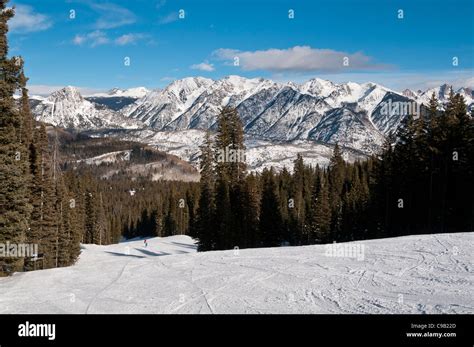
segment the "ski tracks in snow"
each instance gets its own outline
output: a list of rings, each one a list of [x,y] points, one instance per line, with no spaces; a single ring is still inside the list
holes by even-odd
[[[123,266],[117,276],[108,284],[96,293],[93,298],[89,301],[88,305],[87,305],[84,313],[89,315],[89,312],[92,306],[97,300],[99,297],[120,280],[129,264],[135,260],[131,259]]]
[[[194,243],[190,238],[183,236],[149,240],[149,253],[140,252],[142,241],[132,241],[125,246],[138,251],[129,258],[123,252],[124,244],[105,246],[86,245],[80,262],[73,267],[32,272],[0,279],[0,305],[4,313],[24,313],[33,308],[36,313],[235,313],[474,313],[472,257],[474,253],[474,233],[455,234],[419,235],[387,239],[361,241],[349,244],[365,244],[365,253],[363,259],[345,256],[326,256],[324,245],[240,250],[236,255],[233,250],[188,254]],[[76,298],[75,303],[66,300],[73,292]]]

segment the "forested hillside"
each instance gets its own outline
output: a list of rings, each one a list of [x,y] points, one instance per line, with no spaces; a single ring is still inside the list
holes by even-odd
[[[279,173],[266,169],[261,175],[245,174],[245,163],[221,162],[217,154],[227,147],[237,150],[243,148],[240,121],[235,110],[225,109],[220,113],[218,135],[214,144],[208,143],[203,149],[201,183],[200,211],[197,216],[195,232],[200,241],[200,250],[223,249],[234,247],[261,247],[285,244],[295,245],[385,237],[411,234],[471,231],[474,225],[473,183],[474,164],[474,118],[468,114],[463,98],[451,92],[446,110],[440,111],[434,94],[420,117],[407,116],[396,134],[388,138],[382,152],[364,161],[351,164],[344,162],[340,149],[336,144],[330,165],[326,168],[305,166],[300,156],[295,160],[293,174],[285,170]]]

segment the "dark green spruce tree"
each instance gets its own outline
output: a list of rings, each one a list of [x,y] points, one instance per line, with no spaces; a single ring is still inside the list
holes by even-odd
[[[330,241],[331,215],[331,210],[329,198],[329,185],[326,176],[322,173],[320,177],[318,177],[313,191],[311,205],[312,213],[311,215],[310,226],[311,234],[310,243],[325,243]]]
[[[332,219],[331,224],[331,240],[339,240],[342,226],[343,201],[342,196],[345,178],[345,163],[342,156],[342,152],[338,144],[336,143],[328,168],[329,186],[329,200],[331,208],[331,215]]]
[[[260,247],[272,247],[279,246],[283,240],[282,237],[282,231],[283,222],[281,214],[280,203],[274,170],[273,169],[265,169],[262,173],[262,193],[259,225]]]
[[[216,226],[214,222],[215,216],[215,186],[214,157],[211,135],[207,131],[204,144],[200,148],[201,152],[200,163],[200,172],[201,176],[200,181],[200,194],[199,203],[197,211],[196,224],[196,236],[198,240],[198,249],[201,251],[211,250],[216,248],[217,244]]]
[[[13,96],[18,88],[23,64],[21,60],[17,58],[9,59],[7,35],[8,29],[8,20],[12,18],[14,14],[13,10],[6,8],[7,0],[0,0],[0,137],[0,182],[2,182],[0,189],[0,242],[4,247],[4,252],[8,248],[7,243],[13,244],[24,243],[26,239],[26,233],[29,227],[29,221],[31,209],[28,196],[29,179],[28,172],[28,162],[27,143],[25,143],[25,135],[22,131],[24,124],[21,113],[17,109]],[[2,257],[3,253],[0,257],[0,276],[24,269],[24,259],[17,256]]]

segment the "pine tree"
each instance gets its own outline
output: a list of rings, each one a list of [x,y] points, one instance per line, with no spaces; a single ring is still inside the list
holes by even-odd
[[[28,235],[29,242],[39,243],[39,253],[43,254],[44,260],[44,267],[49,268],[54,267],[56,263],[56,251],[55,253],[58,217],[55,192],[55,185],[53,179],[54,171],[51,153],[48,143],[48,138],[45,125],[42,123],[35,133],[36,136],[34,141],[36,148],[35,168],[33,179],[34,190],[33,211],[31,225]]]
[[[259,231],[260,199],[260,194],[258,184],[258,178],[253,174],[249,174],[245,182],[244,199],[245,208],[243,211],[243,228],[244,228],[240,247],[244,248],[247,247],[256,247],[258,243]]]
[[[322,173],[322,175],[318,179],[314,187],[312,198],[312,216],[310,221],[311,239],[311,243],[324,243],[330,241],[331,215],[331,211],[329,197],[329,192],[327,180]]]
[[[163,230],[164,236],[170,236],[178,234],[178,224],[176,216],[177,208],[177,200],[175,196],[174,192],[171,192],[169,199],[168,212],[164,220]]]
[[[472,158],[474,131],[473,120],[467,112],[467,107],[463,98],[459,93],[454,96],[453,114],[454,119],[450,133],[452,139],[450,151],[446,155],[449,163],[448,190],[446,195],[447,201],[447,231],[452,232],[460,230],[469,230],[473,219],[472,214],[474,203],[472,200],[472,193],[474,186],[472,182],[473,172],[472,165],[469,161],[470,156]]]
[[[291,227],[295,230],[295,237],[299,242],[307,243],[308,235],[305,235],[306,230],[305,229],[306,212],[304,196],[305,182],[305,168],[302,156],[298,153],[294,162],[292,190],[291,194],[290,223]]]
[[[214,195],[215,185],[215,180],[213,154],[211,134],[207,131],[204,144],[200,148],[201,152],[200,161],[200,172],[201,176],[200,183],[200,195],[196,220],[196,232],[199,244],[199,250],[203,251],[215,249],[217,241],[216,238],[216,226],[214,222],[215,212],[215,199]]]
[[[223,178],[218,178],[216,184],[215,202],[216,210],[214,217],[216,230],[215,245],[215,249],[226,249],[233,248],[232,241],[233,237],[232,233],[234,229],[233,221],[230,191],[230,185],[228,181]]]
[[[228,177],[229,181],[234,185],[245,178],[246,164],[243,157],[245,153],[244,137],[243,126],[237,111],[235,108],[228,107],[224,107],[220,112],[217,118],[217,131],[215,143],[216,157],[216,172],[218,177]]]
[[[269,170],[265,169],[262,173],[262,198],[261,200],[259,228],[260,232],[260,245],[258,246],[269,247],[280,246],[282,241],[282,227],[283,223],[281,214],[279,197],[277,191],[277,187],[273,168]]]
[[[229,113],[229,123],[231,140],[230,147],[234,150],[233,157],[231,152],[230,159],[231,173],[230,177],[232,181],[237,185],[242,184],[242,183],[246,176],[246,169],[245,154],[246,148],[244,142],[244,131],[242,122],[236,109],[233,107]]]
[[[453,189],[450,189],[453,183],[452,178],[452,154],[455,150],[455,142],[456,142],[454,130],[458,124],[458,120],[456,116],[457,102],[455,95],[451,86],[449,94],[448,101],[445,107],[445,111],[441,115],[438,128],[436,141],[439,149],[440,173],[441,187],[440,198],[442,202],[441,207],[441,232],[448,232],[449,219],[453,212],[449,202],[449,194],[453,192]]]
[[[33,139],[32,137],[33,131],[33,123],[34,119],[30,111],[28,92],[26,85],[28,80],[25,76],[23,69],[19,75],[19,87],[21,91],[20,104],[19,110],[22,119],[21,136],[21,140],[24,145],[27,149],[26,153],[29,155],[29,149]]]
[[[332,239],[337,241],[342,227],[342,216],[343,206],[342,195],[344,186],[345,174],[345,163],[339,145],[336,144],[328,167],[329,183],[329,200],[331,208],[331,214],[332,218],[331,227]]]
[[[154,231],[155,229],[154,235],[159,237],[163,237],[164,235],[163,225],[163,221],[162,206],[158,205],[158,207],[156,211],[155,211],[153,215],[154,217]]]
[[[67,209],[68,203],[66,188],[62,177],[58,177],[56,184],[56,189],[55,193],[56,199],[56,208],[59,218],[56,226],[57,230],[56,234],[55,255],[55,267],[61,267],[71,265],[71,253],[72,244],[73,224],[72,217],[68,208]]]
[[[20,113],[16,110],[13,95],[18,87],[22,68],[21,59],[8,59],[8,43],[7,38],[8,26],[7,22],[14,14],[13,10],[6,8],[7,0],[0,0],[0,126],[0,182],[2,182],[0,189],[0,243],[6,246],[7,242],[11,244],[25,243],[26,237],[26,232],[29,226],[28,222],[31,210],[28,197],[28,160],[27,149],[22,137],[23,120]],[[17,257],[0,258],[0,276],[23,269],[24,259]]]
[[[99,191],[93,188],[86,190],[85,195],[85,218],[84,243],[91,243],[100,245],[107,242],[106,241],[105,211],[104,211],[102,193]]]
[[[282,228],[283,232],[282,236],[284,241],[292,245],[298,245],[301,240],[297,236],[291,229],[291,215],[290,211],[294,208],[293,201],[290,200],[291,189],[292,185],[292,178],[290,172],[284,167],[281,171],[277,177],[278,192],[280,199],[280,206],[283,223]]]
[[[235,108],[228,107],[224,107],[218,116],[217,121],[217,132],[215,142],[215,171],[216,175],[215,194],[215,204],[216,208],[215,223],[217,233],[216,240],[216,245],[217,249],[228,249],[237,246],[243,238],[244,228],[242,222],[243,218],[244,204],[244,180],[246,176],[245,149],[242,124]]]
[[[435,175],[440,173],[437,160],[436,160],[439,153],[436,143],[436,138],[438,134],[439,122],[439,113],[438,109],[439,105],[438,101],[434,92],[433,92],[428,105],[427,113],[429,118],[428,122],[427,141],[428,143],[427,148],[429,159],[428,207],[427,224],[428,232],[433,232],[434,219],[437,214],[439,217],[438,211],[439,201],[434,200],[435,190]]]
[[[64,224],[68,234],[68,252],[69,258],[66,262],[70,265],[74,264],[80,255],[80,243],[83,237],[84,223],[84,197],[82,189],[81,182],[74,173],[67,172],[63,179],[66,189],[65,200],[63,204]]]

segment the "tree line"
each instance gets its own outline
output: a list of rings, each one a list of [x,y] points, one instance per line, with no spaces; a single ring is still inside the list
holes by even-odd
[[[242,125],[235,109],[224,108],[217,119],[217,132],[214,142],[209,134],[201,150],[201,170],[200,195],[196,219],[190,232],[199,240],[199,250],[206,250],[287,245],[302,245],[426,233],[463,232],[472,231],[474,222],[473,186],[474,162],[474,116],[468,113],[463,97],[451,90],[448,101],[443,110],[434,94],[419,116],[409,115],[404,118],[396,134],[389,136],[380,153],[365,160],[348,163],[343,160],[341,148],[336,144],[329,165],[325,167],[305,165],[302,157],[298,155],[291,174],[286,168],[279,172],[267,168],[260,174],[246,173],[245,163],[228,157],[223,162],[221,152],[244,150]]]
[[[92,243],[102,245],[116,243],[122,240],[140,237],[163,237],[181,234],[188,234],[197,207],[198,187],[197,183],[191,182],[165,181],[151,181],[143,176],[131,181],[129,175],[119,173],[108,179],[101,179],[97,177],[96,172],[97,168],[93,167],[85,171],[66,170],[65,175],[68,187],[75,198],[79,231],[82,243]]]
[[[24,61],[19,57],[9,58],[7,38],[8,26],[7,21],[13,17],[15,11],[6,8],[7,0],[0,0],[0,177],[0,242],[5,250],[6,244],[38,244],[39,253],[26,257],[0,257],[0,275],[10,274],[14,271],[30,270],[37,267],[36,261],[40,258],[42,268],[65,266],[74,263],[80,253],[79,238],[73,231],[72,225],[74,210],[69,208],[70,193],[66,188],[65,182],[58,165],[57,154],[54,143],[50,146],[45,125],[35,122],[30,112],[28,94],[26,86],[27,79],[24,73]],[[18,95],[18,100],[13,96]]]

